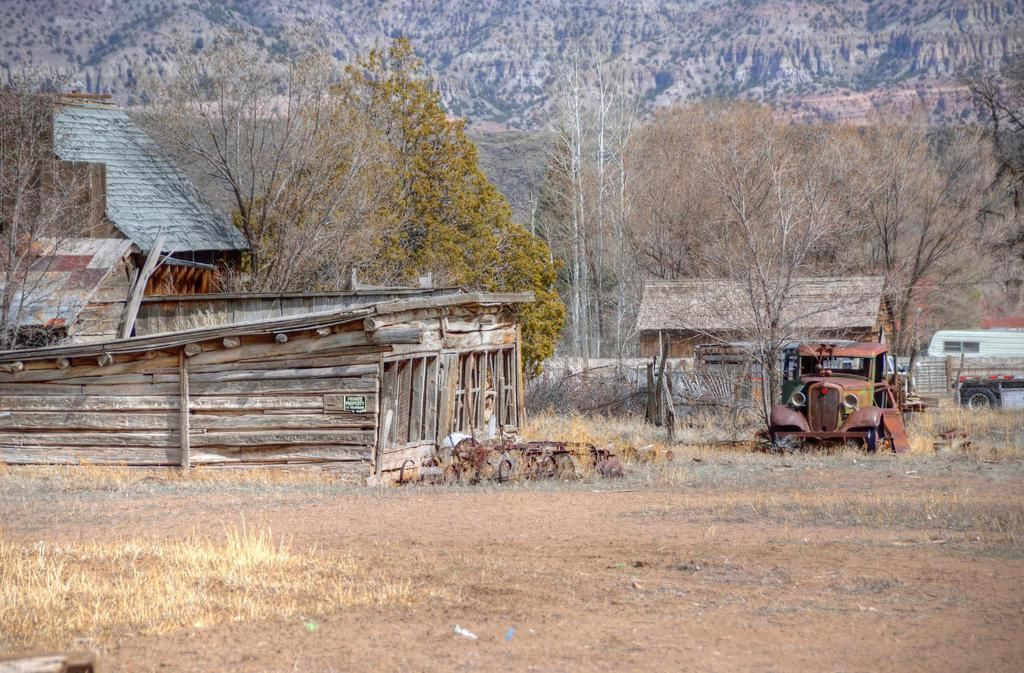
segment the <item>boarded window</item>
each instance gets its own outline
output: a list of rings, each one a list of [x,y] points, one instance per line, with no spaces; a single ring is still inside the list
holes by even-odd
[[[468,434],[485,435],[489,432],[518,427],[518,368],[514,347],[489,351],[465,353],[459,356],[453,395],[453,409],[450,431]]]
[[[393,361],[385,363],[384,378],[382,385],[383,395],[380,422],[386,424],[389,410],[391,414],[391,422],[387,430],[386,445],[393,446],[420,443],[424,441],[433,441],[436,430],[436,410],[437,358],[433,356],[422,356]]]

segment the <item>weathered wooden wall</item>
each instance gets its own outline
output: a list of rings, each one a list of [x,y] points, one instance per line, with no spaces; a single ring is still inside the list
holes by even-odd
[[[522,392],[517,323],[511,311],[473,311],[455,309],[441,314],[433,310],[413,311],[386,316],[391,326],[380,325],[381,330],[412,326],[423,331],[422,344],[398,344],[383,360],[379,445],[381,449],[380,471],[400,469],[406,461],[419,462],[430,455],[435,445],[452,433],[471,435],[481,439],[495,437],[502,432],[515,434],[523,421]]]
[[[316,332],[298,334],[281,344],[264,335],[240,338],[237,346],[227,347],[219,340],[203,342],[199,353],[182,359],[177,349],[116,356],[112,362],[101,367],[96,358],[74,358],[64,370],[54,361],[28,362],[22,372],[0,374],[0,409],[10,412],[0,417],[0,461],[10,463],[79,463],[149,465],[182,465],[181,371],[188,377],[188,431],[191,465],[222,463],[339,463],[365,470],[370,463],[375,442],[379,354],[386,348],[368,344],[358,324],[320,337]],[[346,397],[362,399],[360,413],[346,412]]]
[[[465,306],[443,299],[434,307],[429,297],[398,302],[377,315],[372,308],[340,314],[338,320],[295,318],[286,325],[279,320],[250,327],[231,327],[71,348],[48,349],[15,362],[11,353],[0,360],[0,462],[16,464],[79,463],[166,466],[326,463],[367,476],[401,468],[409,460],[416,464],[431,454],[436,444],[454,431],[482,438],[517,432],[524,419],[519,330],[513,311],[507,305]]]

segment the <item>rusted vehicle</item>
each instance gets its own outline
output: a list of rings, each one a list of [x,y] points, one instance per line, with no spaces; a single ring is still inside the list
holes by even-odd
[[[909,450],[898,393],[887,345],[876,343],[847,343],[843,344],[802,344],[797,350],[799,361],[799,380],[787,393],[783,403],[774,407],[770,416],[769,432],[772,442],[776,444],[790,438],[801,441],[826,442],[859,442],[870,451],[885,450],[904,452]]]

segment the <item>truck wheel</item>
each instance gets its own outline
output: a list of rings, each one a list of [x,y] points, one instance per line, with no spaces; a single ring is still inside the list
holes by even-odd
[[[960,400],[961,406],[965,406],[971,409],[981,409],[993,406],[997,406],[997,399],[994,393],[990,390],[986,388],[965,388],[960,390]]]
[[[884,439],[884,432],[880,426],[878,427],[869,428],[865,440],[866,447],[868,452],[872,453],[876,453],[880,441]]]

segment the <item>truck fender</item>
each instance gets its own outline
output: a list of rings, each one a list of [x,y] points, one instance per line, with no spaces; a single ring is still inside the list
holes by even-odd
[[[850,431],[858,429],[875,428],[879,427],[882,419],[882,409],[874,406],[869,406],[854,411],[846,420],[843,424],[841,430],[844,431]]]
[[[809,427],[805,418],[801,413],[783,405],[775,405],[772,410],[770,418],[770,426],[774,429],[789,427],[795,427],[804,432],[809,431]]]

